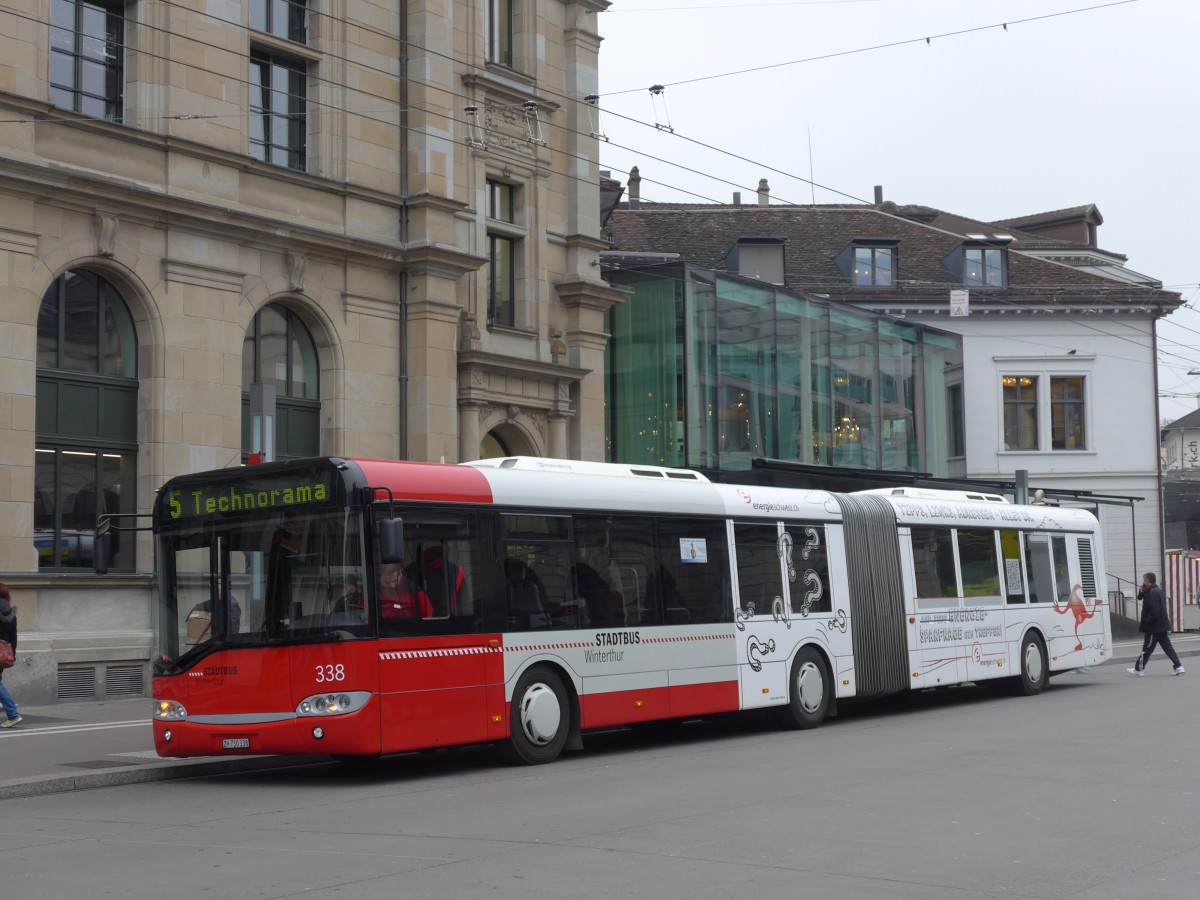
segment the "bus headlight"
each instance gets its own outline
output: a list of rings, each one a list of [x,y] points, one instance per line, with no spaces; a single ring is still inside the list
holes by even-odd
[[[370,693],[365,691],[343,692],[313,695],[305,698],[298,703],[296,713],[298,717],[331,716],[342,715],[362,709],[370,698]]]
[[[153,713],[153,718],[158,721],[181,721],[187,718],[187,714],[186,709],[179,702],[164,700],[158,700],[154,702]]]

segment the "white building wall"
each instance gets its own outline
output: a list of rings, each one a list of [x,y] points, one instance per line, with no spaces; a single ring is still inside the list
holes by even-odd
[[[1103,504],[1098,507],[1104,530],[1108,590],[1118,590],[1119,579],[1140,582],[1141,571],[1163,572],[1162,513],[1158,470],[1159,448],[1151,320],[1144,316],[1108,313],[1098,304],[1099,312],[1084,316],[1049,314],[1023,316],[978,314],[963,318],[917,317],[920,321],[963,335],[967,478],[1012,481],[1017,470],[1028,470],[1030,489],[1085,491],[1108,497],[1139,498],[1132,506]],[[1006,449],[1004,439],[1004,408],[1001,378],[1007,374],[1027,374],[1039,378],[1039,450],[1025,452]],[[1057,376],[1085,377],[1085,450],[1050,450],[1049,378]]]

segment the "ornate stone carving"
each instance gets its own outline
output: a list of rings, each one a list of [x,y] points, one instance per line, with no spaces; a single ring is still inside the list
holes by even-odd
[[[478,351],[481,346],[481,333],[474,313],[464,311],[461,318],[460,337],[460,349],[464,351]]]
[[[503,106],[485,106],[484,127],[485,141],[489,147],[499,147],[519,155],[529,157],[535,156],[536,147],[529,140],[526,122],[526,115],[523,109]]]
[[[104,257],[112,257],[115,252],[115,239],[119,223],[118,217],[114,214],[98,212],[95,217],[95,224],[97,248],[97,255]]]
[[[564,336],[563,330],[559,328],[549,328],[549,337],[550,351],[552,359],[555,364],[559,364],[567,354],[568,348]]]
[[[305,289],[305,274],[307,259],[305,254],[288,251],[289,275],[289,289],[294,292],[303,292]]]

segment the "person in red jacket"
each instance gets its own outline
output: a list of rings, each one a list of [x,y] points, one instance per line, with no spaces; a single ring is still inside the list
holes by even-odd
[[[455,617],[458,609],[459,600],[465,581],[465,573],[462,567],[452,560],[448,559],[441,543],[433,543],[423,549],[415,566],[416,573],[414,578],[419,594],[432,610],[431,615]]]
[[[433,613],[429,599],[424,591],[414,591],[407,578],[399,566],[394,564],[383,564],[380,569],[380,585],[381,613],[384,618],[423,618],[432,617]]]

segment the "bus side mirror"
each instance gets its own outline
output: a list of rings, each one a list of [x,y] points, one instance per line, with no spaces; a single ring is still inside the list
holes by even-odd
[[[386,564],[400,564],[404,563],[403,540],[403,520],[398,518],[380,520],[378,527],[379,534],[380,562]]]
[[[110,565],[112,535],[109,521],[105,519],[98,523],[93,542],[93,572],[97,575],[106,575]]]

